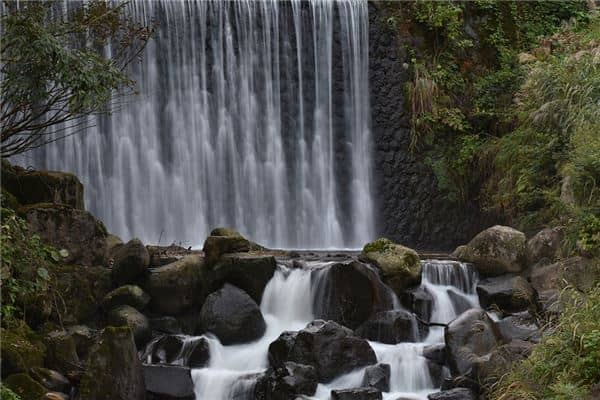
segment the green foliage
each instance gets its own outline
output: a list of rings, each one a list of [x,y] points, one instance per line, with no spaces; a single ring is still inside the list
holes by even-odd
[[[34,311],[39,311],[37,306],[39,301],[44,302],[51,298],[52,279],[51,272],[56,262],[61,260],[60,252],[42,242],[38,235],[31,235],[28,231],[26,222],[17,215],[14,210],[2,207],[0,239],[2,302],[0,309],[3,322],[11,319],[24,317],[30,307]]]
[[[570,288],[563,295],[565,308],[556,325],[548,328],[548,333],[534,349],[530,357],[518,364],[492,388],[489,398],[493,400],[562,400],[587,399],[591,398],[589,393],[592,386],[600,381],[600,325],[600,286],[596,286],[586,296]]]
[[[7,400],[21,400],[21,398],[15,393],[12,390],[0,383],[0,399]]]
[[[153,30],[133,22],[123,15],[123,3],[115,5],[104,1],[92,1],[81,6],[66,18],[51,18],[50,11],[54,1],[39,2],[24,2],[19,7],[5,6],[6,13],[0,17],[0,23],[3,27],[1,42],[2,75],[0,111],[2,156],[5,157],[20,153],[81,130],[87,123],[86,116],[100,112],[109,112],[116,104],[110,104],[116,93],[132,88],[134,83],[125,74],[125,67],[139,55]],[[113,46],[111,58],[106,58],[100,49],[109,43]]]
[[[376,252],[380,253],[392,250],[394,246],[390,240],[386,238],[380,238],[376,240],[365,245],[363,249],[364,253]]]

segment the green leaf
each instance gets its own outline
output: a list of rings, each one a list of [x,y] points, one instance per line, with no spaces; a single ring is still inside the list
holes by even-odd
[[[60,255],[58,251],[52,250],[50,253],[51,258],[56,262],[60,261]]]
[[[42,267],[41,267],[37,269],[37,273],[39,277],[45,280],[49,280],[49,274],[47,269]]]
[[[62,249],[59,251],[59,255],[64,258],[67,258],[69,255],[69,253],[67,249]]]

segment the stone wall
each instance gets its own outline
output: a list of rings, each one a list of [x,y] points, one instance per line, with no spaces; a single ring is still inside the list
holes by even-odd
[[[375,195],[378,234],[412,247],[425,250],[447,250],[468,241],[485,226],[490,225],[491,221],[486,221],[474,205],[461,206],[447,201],[438,188],[436,179],[430,167],[425,164],[423,155],[417,154],[413,157],[409,152],[409,114],[406,104],[404,85],[409,77],[409,71],[403,66],[408,60],[396,32],[389,27],[378,6],[370,2],[369,7],[370,82],[373,138],[375,142],[374,155]]]

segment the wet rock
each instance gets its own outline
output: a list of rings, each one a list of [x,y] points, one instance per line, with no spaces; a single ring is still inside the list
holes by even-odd
[[[169,398],[184,399],[194,399],[194,385],[191,376],[190,369],[186,367],[171,365],[144,365],[143,368],[144,379],[146,390],[156,395],[168,396]]]
[[[224,345],[248,342],[260,338],[264,333],[266,325],[259,307],[250,296],[240,289],[230,284],[225,284],[223,288],[209,295],[206,300],[200,312],[201,324],[204,329],[216,335]]]
[[[316,368],[320,382],[327,382],[340,375],[348,372],[356,368],[376,363],[376,357],[374,352],[367,341],[354,335],[351,330],[331,321],[315,320],[298,332],[285,332],[269,346],[269,362],[274,367],[280,366],[287,361],[291,361],[302,364],[311,365]]]
[[[542,230],[527,241],[527,257],[529,265],[533,265],[545,258],[553,262],[560,254],[561,245],[563,236],[563,228],[547,228]]]
[[[207,293],[206,285],[203,279],[203,271],[204,263],[202,258],[197,255],[188,255],[180,260],[164,266],[151,269],[149,275],[142,286],[151,298],[149,305],[150,310],[159,315],[178,315],[186,311],[200,306],[206,297]]]
[[[356,329],[355,333],[359,336],[367,339],[388,344],[394,344],[402,342],[414,342],[425,336],[428,328],[417,321],[412,313],[402,310],[391,310],[377,313],[372,317]]]
[[[3,382],[3,384],[17,394],[22,400],[28,399],[35,400],[42,399],[47,391],[47,389],[39,383],[35,381],[32,377],[25,373],[19,373],[8,376]]]
[[[56,276],[56,283],[57,289],[60,294],[65,307],[61,312],[61,319],[64,324],[69,325],[75,325],[85,322],[97,320],[101,314],[99,305],[104,297],[112,288],[112,283],[110,277],[110,270],[102,267],[86,267],[74,265],[57,265],[54,269]]]
[[[80,359],[85,359],[87,356],[90,348],[93,344],[95,340],[96,332],[88,327],[84,325],[74,325],[66,327],[66,330],[73,339],[75,343],[77,353]]]
[[[472,306],[464,295],[461,294],[455,290],[449,288],[447,291],[448,296],[457,315],[458,315],[471,308]]]
[[[448,364],[453,375],[463,375],[469,373],[475,361],[485,356],[500,342],[501,338],[497,328],[494,323],[484,310],[478,309],[472,309],[465,312],[449,323],[445,330],[445,340],[447,351]]]
[[[442,365],[446,365],[446,350],[444,342],[439,344],[435,344],[424,347],[422,354],[425,358],[437,364]]]
[[[370,387],[361,387],[363,388],[344,389],[331,391],[331,400],[381,400],[382,396],[381,392],[377,389]]]
[[[108,324],[112,326],[128,326],[132,331],[136,344],[140,347],[144,345],[151,337],[151,331],[148,319],[136,309],[130,306],[124,305],[125,306],[120,306],[110,311],[107,317]]]
[[[134,285],[124,285],[108,293],[102,301],[102,306],[104,310],[108,311],[118,306],[127,305],[142,311],[150,301],[150,296],[138,286]]]
[[[114,264],[111,273],[112,281],[118,285],[122,285],[134,283],[143,277],[147,273],[149,264],[149,254],[146,248],[139,239],[132,239],[117,250],[114,256]]]
[[[378,267],[381,271],[383,280],[398,294],[408,287],[419,284],[421,277],[421,265],[418,254],[413,250],[407,247],[394,243],[387,239],[381,238],[364,246],[363,250],[360,256],[362,260],[370,263]]]
[[[517,273],[523,270],[525,266],[527,249],[526,238],[524,234],[510,227],[497,225],[483,231],[478,234],[466,245],[461,247],[452,255],[463,261],[473,263],[478,273],[484,276],[495,276],[510,273]]]
[[[84,211],[84,187],[75,175],[68,172],[27,170],[21,167],[11,165],[2,159],[2,186],[17,198],[18,202],[24,205],[39,203],[51,203],[65,205]]]
[[[428,400],[476,400],[476,397],[472,390],[467,388],[455,388],[449,390],[435,393],[428,395]]]
[[[211,232],[211,235],[205,240],[203,248],[207,265],[212,266],[219,260],[222,255],[233,253],[248,252],[250,249],[250,242],[237,232],[226,228],[217,228]]]
[[[44,343],[47,350],[45,361],[45,365],[50,368],[62,372],[60,373],[68,374],[73,371],[77,371],[80,366],[80,361],[76,350],[76,346],[75,342],[69,333],[63,330],[57,330],[48,333],[44,338]]]
[[[540,341],[541,337],[540,331],[534,320],[528,312],[523,312],[502,319],[496,322],[496,325],[505,342],[509,342],[516,339],[535,342],[536,343]]]
[[[205,337],[191,338],[179,335],[164,335],[148,346],[142,358],[144,360],[153,363],[158,363],[171,364],[185,366],[192,368],[201,368],[206,366],[210,357],[210,352],[208,343]]]
[[[520,311],[529,308],[535,308],[536,304],[536,293],[527,280],[520,276],[509,276],[511,275],[484,279],[479,282],[477,286],[477,291],[482,307],[488,308],[494,306],[498,307],[501,311],[510,312]]]
[[[36,381],[42,385],[47,389],[53,391],[67,393],[69,392],[70,384],[69,380],[63,375],[57,371],[45,368],[35,367],[30,369],[30,376]]]
[[[153,331],[169,334],[178,334],[183,333],[179,322],[176,318],[168,316],[152,318],[149,321],[151,327]]]
[[[107,327],[102,331],[98,340],[91,349],[86,368],[80,383],[80,398],[88,400],[141,400],[145,399],[144,377],[141,364],[138,358],[132,333],[128,327]]]
[[[46,352],[46,348],[40,337],[25,324],[23,322],[21,325],[12,327],[10,329],[0,328],[1,346],[1,372],[3,378],[9,375],[27,371],[32,367],[41,367],[43,363]]]
[[[430,322],[431,315],[433,308],[433,296],[424,288],[419,286],[419,287],[406,290],[400,294],[400,300],[404,306],[415,313],[420,318],[424,321]]]
[[[219,287],[225,283],[229,283],[243,290],[254,299],[257,304],[260,304],[265,286],[273,276],[276,268],[276,262],[274,256],[257,255],[244,253],[222,255],[212,269],[213,278],[213,284]]]
[[[353,329],[365,321],[378,309],[391,308],[391,301],[385,287],[380,280],[375,271],[360,262],[352,262],[347,264],[339,263],[335,264],[320,272],[315,299],[314,308],[316,318],[327,320],[331,320]]]
[[[318,385],[316,369],[312,366],[300,364],[292,362],[286,362],[282,365],[273,369],[266,375],[257,382],[257,389],[261,393],[255,397],[267,400],[284,400],[295,399],[299,395],[306,395],[310,396],[314,394]]]
[[[527,358],[531,353],[534,345],[530,342],[519,340],[514,340],[509,343],[502,345],[492,350],[488,357],[477,360],[473,366],[473,375],[481,385],[488,386],[493,384],[499,380],[506,372],[511,370],[512,365]]]
[[[74,264],[90,266],[95,265],[105,265],[107,231],[103,224],[87,211],[57,204],[40,203],[21,207],[19,212],[27,221],[32,233],[36,233],[47,243],[59,249],[67,249],[68,255],[60,260],[66,264]]]
[[[389,364],[379,363],[375,365],[367,367],[364,374],[362,385],[366,387],[372,387],[377,389],[383,392],[388,392],[390,383],[390,373],[391,369]]]

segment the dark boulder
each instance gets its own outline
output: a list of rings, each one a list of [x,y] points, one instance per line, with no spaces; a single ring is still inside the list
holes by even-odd
[[[333,390],[331,392],[331,400],[381,400],[382,396],[381,391],[375,388],[371,387],[362,387],[360,388]]]
[[[269,346],[269,361],[274,368],[280,366],[287,361],[291,361],[302,364],[315,366],[320,382],[327,382],[340,375],[351,371],[356,368],[376,363],[376,355],[366,340],[356,337],[351,330],[331,321],[316,320],[312,322],[305,328],[296,333],[288,332],[282,333],[278,339]]]
[[[531,341],[536,343],[540,341],[541,337],[540,329],[531,315],[527,312],[522,312],[504,318],[496,322],[496,325],[503,339],[507,343],[515,339]]]
[[[66,264],[74,264],[90,266],[95,265],[105,265],[107,231],[103,224],[87,211],[57,204],[41,203],[22,207],[19,211],[27,221],[32,233],[36,233],[47,243],[58,249],[66,249],[68,254],[61,260]]]
[[[441,365],[446,365],[446,351],[444,342],[438,344],[429,345],[424,347],[422,353],[423,357],[432,362]]]
[[[36,381],[42,385],[47,389],[51,391],[55,391],[59,392],[68,393],[71,385],[68,379],[63,375],[57,371],[45,368],[35,367],[30,369],[30,376]]]
[[[257,304],[260,304],[265,286],[273,276],[276,268],[276,262],[273,256],[260,255],[245,253],[235,253],[221,256],[218,261],[211,269],[212,275],[213,285],[220,286],[225,283],[229,283],[243,290],[254,299]]]
[[[128,327],[107,327],[101,333],[99,339],[91,349],[86,368],[80,383],[80,398],[88,400],[141,400],[145,399],[144,377],[141,363],[137,355],[136,348],[131,331]]]
[[[417,315],[421,320],[429,322],[430,320],[433,308],[433,296],[423,287],[419,286],[419,287],[407,289],[400,294],[400,300],[403,305]]]
[[[140,347],[149,341],[151,337],[151,331],[149,322],[145,315],[144,315],[134,308],[130,306],[124,305],[125,306],[120,306],[110,311],[107,317],[108,324],[112,326],[128,326],[132,331],[136,344]]]
[[[521,361],[527,358],[531,353],[534,345],[530,342],[519,340],[514,340],[509,343],[502,345],[492,350],[489,356],[476,360],[473,366],[473,376],[480,385],[488,387],[495,383],[510,370],[514,363]]]
[[[171,365],[144,365],[143,368],[144,381],[146,390],[155,395],[164,396],[168,398],[194,400],[194,385],[191,376],[190,368],[186,367]]]
[[[390,375],[391,369],[389,364],[379,363],[375,365],[370,366],[365,369],[362,385],[366,387],[372,387],[377,389],[383,392],[388,392],[390,384]]]
[[[356,329],[355,332],[358,336],[371,340],[389,344],[394,344],[404,342],[414,342],[425,336],[428,329],[426,326],[418,322],[413,314],[407,311],[401,310],[392,310],[388,311],[383,311],[376,314]]]
[[[135,285],[124,285],[109,292],[102,301],[102,306],[105,311],[109,311],[117,306],[126,305],[133,307],[140,311],[146,307],[150,300],[150,296],[139,287]]]
[[[270,369],[266,375],[258,381],[257,387],[260,392],[259,398],[263,398],[266,400],[289,400],[297,398],[298,395],[306,395],[310,396],[314,394],[318,385],[316,369],[312,366],[300,364],[292,362],[285,362],[284,364],[274,369]]]
[[[194,368],[201,368],[207,366],[210,356],[210,352],[207,340],[203,337],[196,337],[192,338],[179,335],[165,335],[153,341],[146,349],[142,358],[145,362],[179,365]]]
[[[457,315],[458,315],[473,307],[469,302],[465,296],[456,291],[452,289],[448,289],[447,292],[448,296]]]
[[[146,248],[139,239],[133,239],[117,249],[114,256],[114,263],[111,274],[112,279],[115,284],[120,285],[135,283],[147,273],[149,265],[149,254]]]
[[[376,310],[391,308],[392,303],[386,288],[380,280],[376,272],[360,262],[352,262],[347,264],[341,263],[334,264],[321,271],[315,288],[316,292],[314,308],[316,317],[325,320],[332,320],[353,329],[368,319]]]
[[[447,352],[447,358],[448,364],[453,375],[463,375],[470,372],[473,364],[476,360],[487,355],[492,349],[498,345],[501,339],[500,333],[494,323],[484,310],[478,309],[472,309],[465,312],[449,323],[445,330],[445,340]]]
[[[265,333],[266,325],[259,307],[256,303],[250,296],[240,289],[230,284],[225,284],[221,289],[211,294],[207,297],[203,306],[200,312],[201,324],[203,329],[216,335],[224,345],[247,342],[255,340],[261,337]]]
[[[472,390],[467,388],[455,388],[449,390],[435,393],[428,395],[428,400],[476,400],[476,397]]]
[[[535,308],[537,299],[535,291],[526,279],[520,276],[510,275],[484,279],[477,284],[477,291],[482,307],[487,308],[495,306],[502,311],[509,312],[515,312],[530,308]]]
[[[176,318],[169,316],[164,316],[162,317],[153,318],[149,319],[152,330],[157,332],[169,334],[178,334],[183,333],[179,322]]]
[[[200,306],[206,297],[207,293],[206,283],[203,278],[204,261],[199,255],[189,255],[177,261],[161,267],[151,269],[149,274],[142,286],[151,298],[149,306],[150,310],[159,315],[178,315],[186,311]]]

